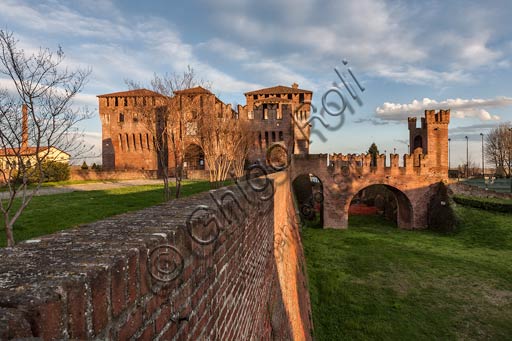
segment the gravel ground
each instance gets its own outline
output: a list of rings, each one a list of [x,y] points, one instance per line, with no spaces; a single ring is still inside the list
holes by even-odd
[[[143,179],[139,180],[124,180],[113,182],[106,181],[104,182],[97,182],[81,184],[65,185],[57,187],[46,187],[40,188],[38,192],[35,195],[37,196],[58,194],[71,192],[78,191],[83,191],[104,190],[120,188],[125,187],[147,185],[157,185],[162,183],[162,180],[154,179]],[[0,198],[4,199],[8,197],[8,193],[0,193]]]

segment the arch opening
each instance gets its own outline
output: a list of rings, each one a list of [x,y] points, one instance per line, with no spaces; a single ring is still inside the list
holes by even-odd
[[[184,162],[184,167],[189,170],[204,170],[205,168],[204,153],[200,146],[196,144],[191,144],[185,149]]]
[[[350,227],[350,216],[366,215],[369,216],[380,216],[393,223],[399,228],[411,228],[413,221],[413,208],[411,202],[405,193],[393,186],[381,184],[375,184],[364,187],[360,190],[351,198],[348,211]]]
[[[309,227],[319,228],[323,228],[324,222],[324,203],[323,184],[319,177],[313,174],[300,174],[292,182],[293,195],[294,194],[299,210],[301,223]]]
[[[422,137],[420,135],[416,135],[418,136],[415,136],[413,143],[413,150],[414,150],[419,147],[419,148],[423,148]]]

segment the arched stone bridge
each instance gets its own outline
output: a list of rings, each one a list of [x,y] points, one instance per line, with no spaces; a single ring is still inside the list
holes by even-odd
[[[325,227],[338,228],[346,228],[348,224],[348,213],[351,201],[358,192],[367,187],[379,184],[384,185],[394,193],[398,203],[397,223],[400,228],[413,229],[427,228],[428,219],[428,205],[433,194],[434,185],[448,179],[448,127],[450,120],[450,110],[426,110],[418,128],[416,116],[408,119],[410,153],[403,156],[403,167],[399,167],[399,154],[390,154],[390,165],[386,167],[386,155],[379,155],[374,165],[372,161],[372,156],[368,154],[355,155],[328,154],[293,155],[290,164],[291,181],[295,180],[298,176],[313,174],[319,178],[323,186],[323,206],[324,212],[323,219]]]
[[[330,155],[325,154],[293,155],[291,162],[290,173],[292,181],[299,176],[312,174],[319,178],[323,186],[323,192],[324,226],[330,228],[346,228],[348,224],[348,213],[351,201],[358,192],[372,185],[384,185],[394,193],[398,203],[397,223],[400,228],[409,229],[419,229],[427,227],[428,204],[433,194],[433,185],[447,179],[447,172],[440,172],[434,168],[429,167],[428,155],[422,154],[421,148],[417,148],[414,154],[404,156],[404,167],[399,167],[399,156],[395,154],[390,155],[391,163],[389,167],[385,167],[385,155],[379,155],[375,168],[371,163],[371,155],[342,155],[338,154]]]

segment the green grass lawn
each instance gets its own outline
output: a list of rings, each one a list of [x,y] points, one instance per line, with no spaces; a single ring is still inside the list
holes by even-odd
[[[16,242],[70,228],[79,224],[87,223],[118,214],[130,211],[137,210],[163,202],[163,185],[146,185],[144,186],[132,186],[109,190],[89,191],[79,191],[68,193],[34,197],[29,205],[15,224],[14,233]],[[210,189],[209,183],[205,181],[185,181],[182,188],[182,197]],[[5,246],[6,244],[3,222],[0,222],[0,246]],[[171,188],[175,190],[172,184]]]
[[[392,340],[473,339],[512,340],[512,214],[497,213],[459,206],[455,209],[462,220],[458,232],[447,236],[426,231],[400,231],[388,222],[377,217],[353,216],[348,230],[327,230],[307,228],[302,232],[306,258],[316,340],[367,339]]]

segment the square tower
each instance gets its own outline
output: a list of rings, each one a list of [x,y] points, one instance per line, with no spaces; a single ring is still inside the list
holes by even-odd
[[[437,112],[434,110],[425,110],[424,118],[421,118],[421,127],[417,127],[417,119],[414,117],[409,117],[408,121],[410,137],[410,154],[414,154],[417,148],[421,148],[422,154],[428,155],[427,164],[431,171],[437,173],[447,173],[448,169],[448,127],[450,120],[450,109],[446,110],[440,110]]]

